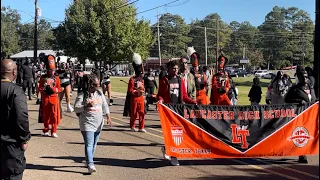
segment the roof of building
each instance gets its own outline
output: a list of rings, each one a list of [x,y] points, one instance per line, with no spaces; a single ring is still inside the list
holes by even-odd
[[[12,58],[26,58],[24,57],[33,58],[34,56],[34,51],[32,50],[27,50],[20,52],[9,57]],[[40,53],[45,53],[47,55],[51,54],[52,55],[56,56],[56,52],[58,51],[50,50],[37,50],[37,56],[38,58]]]

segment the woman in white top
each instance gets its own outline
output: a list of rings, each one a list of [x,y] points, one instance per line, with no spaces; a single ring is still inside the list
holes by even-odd
[[[96,75],[92,74],[88,74],[83,77],[82,86],[79,92],[75,102],[75,111],[79,118],[79,122],[80,130],[83,136],[85,144],[85,150],[86,162],[88,166],[88,173],[97,172],[93,162],[93,158],[96,147],[99,137],[99,136],[104,124],[104,115],[106,115],[108,124],[112,125],[111,124],[109,107],[104,96],[100,90],[98,90],[99,85],[99,81]]]

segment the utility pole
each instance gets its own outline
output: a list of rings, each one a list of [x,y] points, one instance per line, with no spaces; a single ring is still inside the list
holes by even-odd
[[[157,24],[158,38],[158,44],[159,58],[159,64],[161,67],[161,61],[162,61],[161,57],[161,53],[160,40],[160,32],[159,19],[158,8],[157,11]]]
[[[243,51],[243,58],[242,58],[244,61],[245,57],[245,53],[246,51],[245,46],[244,44]],[[244,63],[242,66],[243,70],[244,68]]]
[[[38,0],[35,0],[35,12],[34,27],[34,57],[33,62],[36,63],[37,61],[37,57],[38,41],[38,21],[37,23],[38,19]]]
[[[316,96],[317,97],[319,98],[319,70],[320,52],[320,16],[320,0],[316,0],[315,5],[315,25],[314,50],[314,62],[313,67],[315,74],[316,86],[315,84]]]
[[[207,51],[208,53],[207,48],[207,29],[205,26],[204,30],[205,36],[205,63],[207,67],[207,60],[208,55]]]
[[[302,65],[304,68],[305,51],[305,37],[303,33],[302,38],[302,52],[303,50],[302,55]]]
[[[219,19],[216,19],[216,67],[218,67],[218,63],[219,51]]]

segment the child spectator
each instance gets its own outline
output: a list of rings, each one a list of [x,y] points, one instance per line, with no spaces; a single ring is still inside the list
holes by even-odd
[[[248,96],[251,103],[251,105],[259,105],[260,101],[261,101],[261,97],[262,91],[260,85],[259,86],[260,81],[258,77],[255,77],[253,80],[253,84],[249,92]]]

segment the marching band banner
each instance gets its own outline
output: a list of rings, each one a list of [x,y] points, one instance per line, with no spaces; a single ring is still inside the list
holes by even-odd
[[[319,102],[299,107],[291,104],[278,105],[238,106],[209,106],[178,104],[157,104],[159,112],[166,150],[166,155],[182,158],[237,158],[252,157],[275,156],[293,156],[315,154],[319,154],[319,123],[318,119],[319,113]]]

